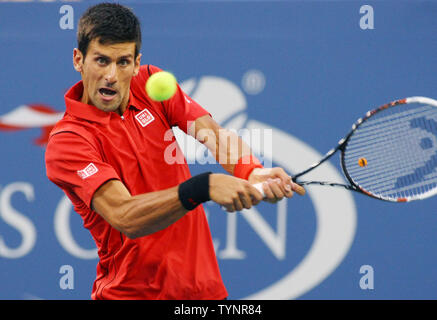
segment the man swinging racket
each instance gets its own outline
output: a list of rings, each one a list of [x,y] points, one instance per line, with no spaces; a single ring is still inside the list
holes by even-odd
[[[96,243],[99,257],[97,272],[91,295],[92,299],[225,299],[228,294],[221,278],[208,224],[201,203],[212,200],[230,212],[250,208],[263,200],[273,203],[293,195],[293,191],[303,193],[303,188],[294,183],[282,168],[264,168],[238,136],[234,139],[237,143],[225,144],[218,131],[223,130],[212,118],[209,113],[177,87],[176,93],[168,100],[156,102],[146,94],[145,85],[151,75],[162,70],[152,65],[140,66],[141,31],[139,21],[129,8],[113,3],[104,3],[90,7],[80,19],[78,27],[78,46],[73,53],[74,68],[81,74],[82,80],[69,89],[65,95],[66,111],[51,133],[46,152],[46,168],[48,178],[62,189],[70,199]],[[165,160],[165,149],[176,141],[163,138],[174,125],[196,138],[200,130],[212,133],[198,139],[213,151],[217,159],[237,159],[220,162],[229,174],[204,173],[191,177],[186,161],[170,164]],[[252,184],[263,182],[263,195]]]

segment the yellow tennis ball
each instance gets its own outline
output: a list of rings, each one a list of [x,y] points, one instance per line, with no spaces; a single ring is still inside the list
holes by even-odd
[[[175,77],[172,73],[165,71],[161,71],[151,75],[147,81],[145,88],[148,95],[152,100],[157,101],[164,101],[170,99],[175,93],[177,89],[177,81]]]

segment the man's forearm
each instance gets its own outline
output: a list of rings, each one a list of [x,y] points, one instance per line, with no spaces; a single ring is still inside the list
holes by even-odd
[[[178,193],[178,186],[172,188],[160,191],[134,196],[126,202],[122,211],[124,211],[121,218],[123,222],[125,231],[131,239],[151,234],[164,229],[183,217],[188,211],[188,210],[184,208],[179,200]]]
[[[229,173],[233,175],[235,167],[239,159],[245,156],[251,155],[251,148],[235,132],[221,127],[209,116],[205,116],[196,120],[189,133],[209,149],[219,164]]]
[[[93,209],[97,212],[116,229],[130,238],[135,238],[147,235],[162,230],[179,219],[188,211],[182,205],[179,199],[177,186],[164,190],[131,196],[129,192],[121,182],[117,180],[112,180],[104,184],[101,188],[97,190],[93,198]]]

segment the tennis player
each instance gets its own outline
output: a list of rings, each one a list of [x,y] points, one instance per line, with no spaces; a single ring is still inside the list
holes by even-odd
[[[238,136],[234,143],[226,143],[231,132],[221,137],[220,130],[224,130],[215,122],[209,113],[182,91],[180,87],[172,98],[162,103],[152,101],[145,92],[145,84],[150,75],[161,70],[153,65],[140,65],[141,34],[139,21],[130,9],[117,4],[104,3],[90,7],[81,18],[78,25],[78,46],[73,52],[73,65],[82,77],[65,95],[66,112],[51,133],[46,152],[46,168],[48,178],[62,189],[70,199],[96,243],[99,259],[96,278],[92,290],[91,299],[225,299],[228,294],[221,277],[202,203],[211,200],[224,207],[230,212],[250,208],[263,200],[263,196],[252,184],[263,181],[264,201],[277,202],[285,197],[290,198],[297,187],[282,168],[263,168],[259,161],[251,155],[250,149]],[[209,132],[199,140],[214,151],[217,159],[228,159],[220,162],[229,174],[205,173],[192,177],[185,159],[171,164],[165,159],[169,147],[175,143],[175,138],[163,139],[174,125],[196,138],[201,130]]]

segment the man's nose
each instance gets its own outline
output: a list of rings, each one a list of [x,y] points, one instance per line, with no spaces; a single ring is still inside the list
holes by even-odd
[[[111,63],[108,67],[106,71],[105,78],[106,81],[111,84],[116,82],[117,80],[117,74],[116,65],[115,63]]]

